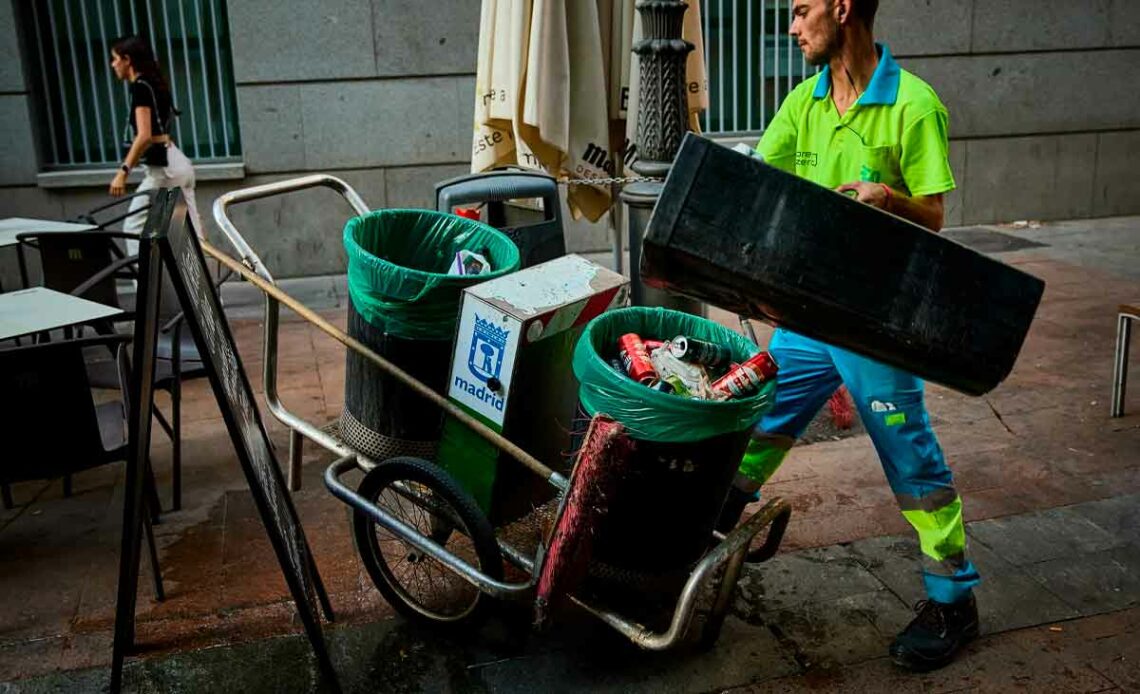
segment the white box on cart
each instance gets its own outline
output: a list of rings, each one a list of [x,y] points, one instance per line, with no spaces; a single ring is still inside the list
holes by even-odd
[[[578,384],[571,367],[573,349],[586,323],[606,311],[628,304],[629,279],[579,256],[568,255],[467,288],[461,299],[459,324],[448,383],[448,398],[550,467],[565,472],[568,466],[569,434],[577,403]],[[461,423],[447,420],[437,462],[463,485],[495,522],[511,519],[531,508],[544,486],[535,476],[511,458],[498,465],[498,451]]]

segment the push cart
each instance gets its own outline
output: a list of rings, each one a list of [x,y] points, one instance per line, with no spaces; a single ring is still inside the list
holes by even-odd
[[[279,398],[277,378],[279,313],[282,304],[430,401],[548,483],[561,498],[569,485],[566,477],[547,466],[281,290],[264,264],[238,231],[230,217],[231,206],[316,187],[328,187],[340,194],[357,215],[370,210],[349,184],[333,176],[318,174],[229,192],[216,199],[213,216],[241,261],[235,259],[204,242],[203,249],[266,294],[264,330],[264,392],[269,411],[290,429],[290,485],[297,489],[302,440],[311,440],[338,456],[325,472],[324,481],[330,492],[353,509],[353,536],[361,558],[378,589],[393,607],[410,619],[447,627],[471,626],[499,601],[534,601],[537,581],[544,562],[544,544],[526,548],[491,523],[472,497],[440,467],[428,461],[404,456],[377,461],[352,448],[339,435],[335,424],[318,426],[289,411]],[[709,551],[693,566],[679,593],[672,611],[656,630],[590,597],[571,593],[567,600],[602,620],[645,650],[665,650],[691,640],[709,647],[718,636],[744,562],[761,562],[775,555],[790,517],[790,505],[778,497],[726,535],[713,532]],[[344,481],[347,473],[356,470],[365,474],[356,490]],[[754,539],[767,528],[764,543],[751,550]]]

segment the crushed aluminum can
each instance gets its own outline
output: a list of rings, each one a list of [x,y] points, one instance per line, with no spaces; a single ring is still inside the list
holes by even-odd
[[[717,399],[727,399],[751,396],[757,392],[764,383],[775,378],[778,372],[778,366],[774,358],[767,352],[761,352],[743,363],[732,368],[721,378],[710,386]]]
[[[649,385],[658,380],[658,376],[641,337],[634,333],[629,333],[619,337],[619,356],[627,374],[635,380],[644,385]]]

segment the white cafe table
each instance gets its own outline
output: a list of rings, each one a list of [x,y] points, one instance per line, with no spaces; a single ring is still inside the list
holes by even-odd
[[[121,314],[122,310],[42,287],[37,287],[0,294],[0,341],[101,319]]]
[[[63,222],[50,220],[13,217],[0,220],[0,247],[9,246],[17,244],[17,235],[25,233],[42,233],[81,232],[96,229],[95,225]]]

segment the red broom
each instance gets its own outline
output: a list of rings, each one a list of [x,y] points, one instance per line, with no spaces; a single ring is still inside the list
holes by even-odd
[[[854,405],[850,394],[845,385],[841,385],[832,395],[828,402],[829,409],[833,422],[838,429],[843,430],[850,429],[854,423]]]
[[[624,434],[624,426],[605,415],[597,415],[591,421],[570,476],[569,485],[559,512],[546,543],[546,551],[537,583],[535,610],[535,627],[545,627],[552,612],[584,579],[588,571],[594,530],[612,502],[615,488],[623,475],[633,444]]]

